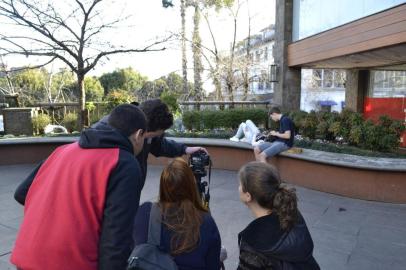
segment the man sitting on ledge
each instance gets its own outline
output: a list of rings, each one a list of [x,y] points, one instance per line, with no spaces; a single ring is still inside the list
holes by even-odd
[[[279,121],[280,125],[279,127],[279,131],[270,131],[269,135],[276,137],[273,142],[263,142],[254,148],[254,152],[256,160],[266,163],[268,158],[270,158],[282,152],[287,150],[293,146],[294,136],[294,124],[292,120],[287,116],[283,115],[278,107],[274,107],[270,110],[269,114],[272,120],[276,122]]]

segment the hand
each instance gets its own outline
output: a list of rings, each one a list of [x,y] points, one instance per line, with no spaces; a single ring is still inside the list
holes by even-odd
[[[270,131],[269,135],[270,134],[272,136],[277,136],[278,132],[274,131]]]
[[[203,147],[186,147],[185,153],[187,154],[191,154],[196,152],[199,151],[203,151],[207,154],[209,154],[207,150]]]

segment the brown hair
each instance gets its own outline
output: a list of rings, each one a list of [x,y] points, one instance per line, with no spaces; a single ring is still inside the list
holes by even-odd
[[[269,111],[269,114],[278,113],[276,114],[281,114],[281,112],[280,108],[275,106],[276,107],[272,107]]]
[[[250,162],[242,167],[239,172],[239,176],[243,192],[249,192],[254,200],[261,206],[274,212],[278,215],[280,225],[283,230],[289,230],[296,223],[298,216],[297,197],[294,189],[289,189],[280,185],[281,183],[278,171],[271,165],[261,162]]]
[[[163,171],[160,180],[159,204],[163,214],[163,222],[173,234],[171,240],[171,253],[175,255],[193,250],[199,241],[200,235],[200,226],[202,223],[202,214],[207,211],[203,206],[197,191],[196,181],[192,171],[186,162],[180,158],[175,158]]]

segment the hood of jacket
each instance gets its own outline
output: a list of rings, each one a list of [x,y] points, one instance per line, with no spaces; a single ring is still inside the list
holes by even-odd
[[[95,128],[90,128],[83,131],[82,132],[79,140],[79,144],[81,148],[89,149],[92,148],[119,148],[123,150],[127,151],[133,154],[133,147],[130,141],[127,137],[123,135],[117,130],[106,124],[107,125],[100,125]]]
[[[266,256],[274,259],[296,263],[305,262],[312,258],[313,248],[313,242],[303,217],[299,213],[298,221],[292,229],[288,231],[285,231],[280,228],[279,218],[275,213],[258,218],[249,224],[239,235],[239,240],[243,241],[256,251]]]

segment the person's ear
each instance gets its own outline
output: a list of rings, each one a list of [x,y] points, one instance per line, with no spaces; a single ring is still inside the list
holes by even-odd
[[[143,140],[144,138],[144,130],[140,129],[138,130],[134,133],[134,138],[136,141]]]
[[[250,193],[248,192],[243,192],[244,202],[247,203],[251,202],[252,201],[252,197]]]
[[[144,131],[140,129],[136,131],[130,135],[130,140],[134,142],[134,143],[138,143],[141,140],[143,140],[144,132]]]

